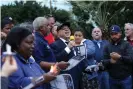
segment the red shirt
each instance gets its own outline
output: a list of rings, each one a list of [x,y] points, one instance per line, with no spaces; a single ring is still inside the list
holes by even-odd
[[[133,47],[133,40],[127,39],[127,40]]]
[[[50,44],[54,42],[55,41],[54,38],[53,34],[51,32],[46,36],[43,38],[48,41],[48,44]]]

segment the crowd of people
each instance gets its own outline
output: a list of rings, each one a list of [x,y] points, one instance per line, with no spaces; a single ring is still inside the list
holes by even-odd
[[[117,25],[113,25],[109,28],[109,32],[111,40],[110,41],[101,39],[103,34],[101,27],[96,27],[92,29],[92,35],[91,33],[93,39],[87,39],[85,38],[83,29],[81,28],[74,29],[73,37],[69,38],[72,34],[70,26],[70,22],[58,23],[52,15],[47,17],[39,17],[35,18],[33,22],[24,22],[19,25],[15,25],[12,18],[8,17],[4,18],[1,22],[1,60],[2,64],[1,73],[1,89],[22,89],[32,83],[34,84],[33,89],[53,89],[50,83],[52,80],[56,79],[56,76],[60,74],[69,74],[72,76],[74,87],[74,89],[133,89],[133,23],[127,23],[123,26],[125,31],[126,38],[122,39],[122,33],[121,28]],[[86,52],[87,57],[74,67],[71,70],[63,71],[70,65],[68,61],[73,57],[77,55],[77,51],[74,48],[81,45],[85,45],[87,51]],[[85,71],[86,68],[92,65],[99,65],[99,70],[89,72]],[[15,55],[3,55],[3,52],[7,51],[6,46],[8,43],[11,47],[11,51],[15,53]],[[42,75],[42,81],[38,83],[34,80]],[[50,72],[51,66],[55,66],[55,72]]]

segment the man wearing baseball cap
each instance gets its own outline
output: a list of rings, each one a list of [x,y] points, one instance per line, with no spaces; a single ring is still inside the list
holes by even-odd
[[[133,58],[132,53],[133,55],[133,50],[131,50],[131,45],[126,41],[122,40],[121,36],[122,34],[121,35],[121,30],[119,26],[115,25],[114,25],[110,27],[110,32],[111,40],[110,44],[109,44],[105,47],[104,54],[104,60],[107,60],[102,62],[105,68],[109,73],[109,77],[110,77],[109,79],[110,89],[132,89],[132,81],[131,77],[132,69]]]

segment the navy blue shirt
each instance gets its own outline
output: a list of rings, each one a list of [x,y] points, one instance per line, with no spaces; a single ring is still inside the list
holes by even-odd
[[[44,72],[40,67],[35,61],[35,60],[30,58],[27,60],[24,59],[21,55],[17,54],[15,57],[15,59],[17,63],[18,68],[16,72],[15,72],[10,76],[9,77],[9,83],[8,88],[11,89],[21,89],[25,87],[31,83],[31,79],[37,77],[41,76],[45,73]],[[42,85],[36,88],[34,89],[48,89],[44,86],[46,85]]]
[[[95,59],[98,63],[99,62],[104,59],[104,55],[103,54],[105,46],[109,44],[110,43],[106,40],[102,40],[96,41],[98,40],[93,40],[93,44],[94,42],[96,52],[95,53]],[[99,42],[100,44],[100,49],[97,43]]]
[[[52,50],[48,44],[48,43],[43,37],[40,33],[36,32],[35,33],[35,47],[33,53],[33,57],[35,58],[36,62],[40,64],[41,61],[50,62],[56,62],[56,59],[54,54]],[[46,69],[45,71],[47,71]]]

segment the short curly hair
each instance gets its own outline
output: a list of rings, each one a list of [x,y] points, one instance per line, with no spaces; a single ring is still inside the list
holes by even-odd
[[[33,27],[35,31],[40,29],[40,27],[44,25],[44,24],[48,22],[47,18],[43,17],[37,17],[33,22]]]

